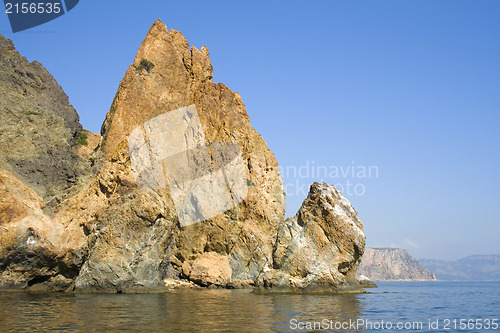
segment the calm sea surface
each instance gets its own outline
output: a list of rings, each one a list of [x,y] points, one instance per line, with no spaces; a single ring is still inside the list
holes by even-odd
[[[82,332],[304,332],[312,331],[373,332],[498,332],[500,323],[500,282],[388,282],[379,284],[379,288],[369,290],[373,293],[358,295],[261,295],[239,290],[189,290],[160,294],[141,295],[119,294],[107,295],[46,293],[0,292],[0,332],[40,332],[60,330]]]

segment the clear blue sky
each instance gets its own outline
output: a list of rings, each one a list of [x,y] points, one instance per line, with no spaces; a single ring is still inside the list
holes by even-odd
[[[160,17],[168,27],[181,31],[194,46],[208,46],[214,67],[214,81],[224,83],[242,96],[253,125],[263,136],[288,174],[284,178],[288,191],[287,216],[294,215],[305,195],[304,186],[320,179],[347,187],[347,182],[356,185],[358,194],[347,195],[363,220],[368,246],[403,246],[417,257],[456,259],[471,254],[500,253],[500,1],[425,0],[413,1],[325,1],[321,2],[267,1],[154,1],[82,0],[71,12],[49,23],[24,32],[12,34],[5,14],[0,15],[0,33],[13,40],[17,49],[30,60],[38,60],[53,74],[69,96],[85,128],[98,133],[119,83],[151,24]],[[332,169],[373,167],[371,177],[356,175],[312,177],[312,164]],[[294,177],[292,169],[302,167],[302,176],[309,170],[309,178]]]

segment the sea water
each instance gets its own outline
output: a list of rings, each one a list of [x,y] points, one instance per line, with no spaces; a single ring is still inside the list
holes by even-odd
[[[379,288],[369,289],[370,294],[344,295],[257,294],[245,290],[180,290],[162,294],[79,294],[55,293],[0,292],[0,332],[41,332],[58,330],[80,332],[384,332],[495,332],[500,330],[500,282],[435,282],[391,282],[379,283]]]

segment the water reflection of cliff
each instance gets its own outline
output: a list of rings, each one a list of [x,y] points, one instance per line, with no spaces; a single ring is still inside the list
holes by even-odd
[[[180,291],[164,294],[136,295],[93,295],[12,293],[0,294],[0,311],[3,329],[15,331],[25,330],[30,331],[38,330],[73,329],[80,331],[90,331],[111,332],[115,331],[174,332],[204,332],[221,331],[248,332],[257,330],[266,331],[290,331],[290,320],[294,319],[298,322],[319,322],[325,319],[334,322],[343,322],[357,319],[361,311],[361,307],[356,295],[295,295],[285,294],[257,295],[244,290],[206,290],[196,291],[190,290]]]

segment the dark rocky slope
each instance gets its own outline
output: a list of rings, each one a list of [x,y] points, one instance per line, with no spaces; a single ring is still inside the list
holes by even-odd
[[[91,173],[89,162],[77,154],[78,140],[83,133],[78,114],[70,104],[67,96],[51,74],[37,61],[29,62],[16,51],[11,41],[0,35],[0,168],[5,169],[21,179],[41,196],[46,204],[53,206],[67,195],[70,189]]]

